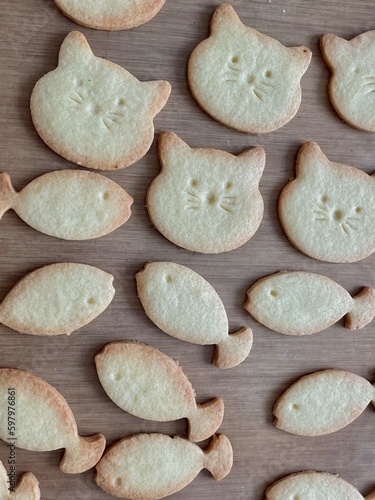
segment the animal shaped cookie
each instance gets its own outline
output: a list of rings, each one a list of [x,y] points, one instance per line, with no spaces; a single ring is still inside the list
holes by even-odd
[[[375,317],[375,289],[366,286],[353,298],[348,292],[335,282],[324,276],[308,272],[296,271],[282,271],[261,279],[251,286],[247,292],[247,300],[244,307],[257,321],[274,331],[289,335],[308,335],[324,330],[345,316],[345,327],[351,330],[363,328]]]
[[[301,91],[300,80],[308,67],[312,56],[311,51],[304,46],[287,48],[276,40],[258,32],[242,23],[231,5],[224,2],[217,7],[211,21],[211,32],[209,37],[198,45],[193,51],[188,61],[188,78],[191,92],[202,108],[215,119],[228,126],[244,132],[256,134],[271,132],[281,127],[291,120],[298,111],[301,100]]]
[[[291,474],[280,479],[266,489],[265,500],[289,500],[293,499],[306,500],[338,500],[342,499],[359,500],[373,500],[375,497],[375,491],[364,497],[360,494],[356,488],[349,483],[338,476],[324,472],[306,471]]]
[[[299,151],[296,168],[296,178],[288,183],[281,192],[279,203],[279,213],[281,222],[288,237],[295,247],[310,257],[331,262],[353,262],[364,258],[375,251],[375,177],[353,167],[329,161],[316,143],[310,142],[303,145]]]
[[[277,401],[273,409],[274,425],[280,429],[293,434],[308,436],[317,436],[332,433],[346,426],[358,417],[371,402],[375,407],[375,387],[363,378],[348,371],[333,369],[328,369],[310,374],[303,377],[293,384]]]
[[[147,22],[155,16],[164,4],[166,0],[64,0],[54,0],[56,5],[59,7],[66,17],[83,26],[101,30],[122,30],[132,28],[138,26]]]
[[[375,31],[370,31],[361,34],[349,41],[332,34],[327,34],[321,37],[320,44],[323,57],[332,74],[329,86],[329,92],[331,103],[340,117],[351,126],[371,132],[375,132],[375,105],[374,101],[375,83],[374,65],[375,61]]]
[[[0,496],[1,500],[40,500],[40,492],[38,480],[36,478],[31,472],[27,472],[22,475],[17,485],[11,491],[11,484],[7,481],[9,481],[7,472],[2,462],[0,460]]]
[[[172,438],[162,434],[136,434],[127,437],[114,444],[104,455],[96,467],[97,473],[95,480],[99,487],[108,493],[117,497],[132,500],[153,500],[160,499],[179,491],[189,484],[199,473],[204,468],[208,469],[216,481],[220,481],[229,474],[233,463],[233,451],[229,440],[225,435],[213,436],[208,446],[205,450],[190,442],[177,436]]]
[[[126,70],[111,62],[94,56],[86,39],[81,32],[73,31],[65,39],[60,50],[58,67],[41,78],[35,86],[31,96],[31,113],[33,122],[37,131],[45,143],[58,154],[70,161],[89,168],[104,170],[110,170],[128,167],[145,155],[151,145],[154,135],[153,119],[166,104],[171,90],[170,84],[165,81],[140,82]]]
[[[34,228],[48,235],[70,240],[82,240],[100,237],[116,229],[127,221],[131,214],[131,207],[133,200],[124,189],[114,182],[96,173],[76,170],[61,170],[44,174],[30,183],[21,191],[17,193],[12,186],[10,178],[7,173],[0,174],[0,219],[7,210],[12,209],[27,223]]]
[[[28,274],[15,285],[0,304],[0,322],[16,331],[33,335],[68,335],[90,322],[105,310],[113,299],[115,292],[112,284],[113,276],[95,267],[77,263],[57,263],[40,268]]]
[[[168,356],[156,349],[137,342],[115,342],[106,345],[102,351],[96,355],[95,360],[98,375],[101,383],[108,396],[122,409],[140,418],[157,421],[167,421],[188,418],[189,426],[189,439],[195,442],[202,441],[213,435],[221,425],[224,413],[224,401],[220,398],[216,398],[203,404],[197,405],[193,388],[177,362]]]
[[[243,328],[233,334],[228,335],[228,320],[224,306],[219,296],[210,284],[198,274],[186,267],[172,262],[155,262],[146,264],[144,268],[136,274],[138,295],[147,316],[164,332],[181,340],[201,345],[216,344],[213,363],[220,368],[229,368],[240,364],[248,355],[252,347],[253,337],[251,328]]]
[[[8,443],[20,448],[32,451],[50,451],[65,448],[65,452],[60,464],[60,469],[66,473],[81,473],[94,466],[102,456],[105,446],[105,437],[101,434],[85,437],[78,436],[77,426],[74,416],[67,402],[57,390],[41,378],[22,370],[3,368],[0,371],[0,438]],[[15,422],[13,430],[9,422]],[[12,439],[12,432],[16,439]]]
[[[175,134],[171,132],[164,132],[159,137],[159,155],[163,170],[152,182],[147,193],[147,206],[151,221],[160,232],[168,239],[179,246],[193,251],[205,253],[219,253],[237,248],[250,239],[259,227],[263,216],[263,200],[258,188],[259,183],[265,164],[265,151],[260,147],[249,149],[236,157],[226,152],[213,149],[192,149]]]

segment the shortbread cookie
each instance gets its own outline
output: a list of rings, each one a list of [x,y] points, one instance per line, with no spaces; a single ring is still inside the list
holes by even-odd
[[[40,500],[40,492],[38,480],[36,478],[32,473],[29,472],[23,473],[18,483],[12,491],[10,489],[10,485],[7,472],[2,462],[0,460],[0,500]],[[12,467],[12,464],[9,466]]]
[[[365,286],[358,295],[352,297],[348,292],[335,282],[324,276],[308,272],[296,271],[282,271],[261,279],[251,286],[247,292],[247,300],[244,307],[257,321],[274,331],[289,335],[307,335],[322,331],[345,317],[345,327],[351,330],[363,328],[375,317],[375,289]]]
[[[375,176],[366,174],[357,168],[329,161],[316,143],[310,142],[303,145],[299,151],[296,168],[296,178],[288,183],[282,191],[279,201],[279,213],[281,222],[288,237],[295,247],[310,257],[330,262],[352,262],[361,260],[375,251]]]
[[[371,132],[375,132],[375,104],[374,100],[375,84],[375,77],[373,69],[375,64],[375,31],[368,31],[348,41],[332,34],[327,34],[321,37],[321,49],[324,59],[332,74],[329,86],[329,92],[331,103],[340,117],[351,126]]]
[[[223,435],[213,436],[208,447],[204,450],[189,441],[176,436],[172,438],[162,434],[136,434],[127,437],[114,444],[104,455],[96,467],[97,473],[95,480],[99,487],[108,493],[117,497],[132,500],[154,500],[163,498],[182,489],[190,483],[199,473],[204,468],[208,469],[216,481],[220,481],[229,474],[233,463],[233,451],[229,439]]]
[[[234,334],[228,335],[228,320],[224,306],[219,296],[210,284],[198,274],[184,266],[170,262],[156,262],[146,264],[144,268],[136,274],[138,296],[147,315],[162,331],[181,340],[201,345],[216,344],[216,349],[212,363],[221,368],[229,368],[240,364],[248,355],[252,347],[253,337],[251,328],[243,328]]]
[[[333,369],[329,369],[304,376],[292,385],[277,401],[273,408],[274,422],[275,426],[287,432],[298,435],[311,436],[317,436],[332,433],[346,426],[358,417],[371,402],[375,407],[375,388],[365,379],[348,371]]]
[[[369,500],[374,499],[375,491],[365,497],[360,494],[356,488],[349,483],[338,476],[324,472],[304,471],[288,475],[277,481],[266,490],[265,496],[265,500],[289,500],[293,499],[306,500]]]
[[[83,26],[101,30],[122,30],[132,28],[146,23],[156,15],[164,4],[166,0],[54,0],[56,5],[59,7],[66,17]]]
[[[170,83],[163,81],[140,82],[126,70],[111,62],[94,56],[83,34],[75,31],[66,36],[60,50],[58,67],[41,78],[34,87],[31,98],[31,109],[32,119],[37,131],[45,143],[58,154],[70,161],[86,167],[103,170],[110,170],[128,167],[144,156],[150,147],[154,136],[153,118],[158,114],[167,102],[171,89]]]
[[[191,92],[202,108],[215,119],[224,124],[240,131],[256,134],[271,132],[281,127],[291,120],[298,111],[301,100],[301,91],[300,80],[308,67],[312,56],[311,51],[305,47],[286,47],[276,40],[242,24],[230,3],[223,3],[217,7],[211,22],[211,35],[193,50],[188,63],[188,78]]]
[[[95,267],[83,264],[73,263],[57,263],[40,268],[28,274],[17,283],[6,296],[0,306],[0,323],[21,333],[36,335],[68,335],[90,322],[105,310],[113,299],[115,292],[112,284],[113,276]]]
[[[67,402],[57,390],[45,381],[40,378],[25,371],[7,368],[2,368],[0,372],[0,438],[8,443],[12,443],[17,447],[32,451],[50,451],[65,448],[65,452],[60,464],[60,469],[67,473],[81,473],[94,466],[102,456],[105,446],[105,438],[101,433],[86,437],[79,436],[74,416]],[[8,422],[14,422],[15,429],[10,426]]]
[[[131,207],[133,200],[124,189],[114,182],[99,174],[77,170],[62,170],[48,173],[38,177],[18,193],[13,188],[9,175],[5,173],[0,174],[0,219],[7,210],[12,209],[28,224],[35,229],[48,235],[70,240],[82,240],[100,237],[116,229],[127,221],[131,214]]]
[[[265,166],[265,151],[260,147],[252,148],[237,156],[216,149],[192,149],[175,134],[171,132],[165,132],[159,136],[159,155],[163,171],[152,182],[147,193],[147,206],[150,218],[155,227],[168,239],[177,245],[192,251],[207,253],[216,253],[225,252],[239,247],[251,238],[260,225],[263,215],[263,200],[258,188],[259,182]]]
[[[102,352],[96,355],[95,360],[98,375],[101,383],[108,396],[122,409],[140,418],[157,421],[168,421],[187,418],[189,423],[189,439],[195,442],[202,441],[213,435],[221,425],[224,413],[224,401],[220,398],[216,398],[203,404],[196,405],[195,392],[186,376],[176,361],[156,349],[137,342],[115,342],[106,345]]]

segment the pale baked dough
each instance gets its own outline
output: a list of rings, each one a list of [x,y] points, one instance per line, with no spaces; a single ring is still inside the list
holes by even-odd
[[[224,401],[219,397],[202,404],[197,405],[194,391],[188,379],[176,361],[156,349],[138,342],[114,342],[107,345],[95,358],[96,367],[100,382],[109,397],[122,409],[140,418],[157,421],[167,421],[187,418],[189,423],[189,439],[195,442],[202,441],[213,435],[221,425],[224,413]]]
[[[12,209],[28,224],[35,229],[49,235],[68,240],[85,240],[99,237],[109,233],[116,229],[127,221],[131,214],[132,197],[119,185],[103,176],[96,173],[77,170],[61,170],[47,173],[35,179],[18,193],[13,188],[9,175],[5,173],[0,174],[0,218],[7,210]]]
[[[203,468],[208,469],[216,481],[223,479],[230,472],[233,462],[233,451],[229,440],[225,435],[213,436],[208,447],[204,450],[189,441],[176,436],[172,438],[162,434],[136,434],[125,438],[114,444],[104,455],[96,467],[97,471],[95,480],[99,487],[108,493],[117,497],[132,500],[155,500],[163,498],[180,490],[189,484]]]
[[[147,193],[147,206],[150,218],[155,227],[168,239],[177,245],[192,251],[207,253],[218,253],[232,250],[246,243],[254,234],[262,221],[263,213],[263,200],[258,187],[265,165],[265,153],[262,147],[250,148],[236,157],[222,150],[208,149],[192,149],[173,132],[164,132],[159,137],[159,156],[163,170],[152,182]]]
[[[21,333],[36,335],[54,335],[69,334],[90,322],[105,310],[113,299],[115,292],[112,284],[113,276],[95,267],[77,263],[57,263],[40,268],[28,274],[17,283],[6,296],[0,306],[0,323]]]
[[[226,2],[217,7],[211,21],[211,32],[209,37],[198,45],[193,51],[188,61],[188,79],[191,92],[202,108],[215,119],[226,125],[244,132],[256,134],[271,132],[281,127],[291,120],[298,111],[301,100],[301,91],[300,80],[310,64],[312,53],[306,46],[287,48],[278,41],[242,24],[232,6]]]
[[[2,462],[0,460],[0,500],[40,500],[40,492],[38,480],[36,478],[31,472],[27,472],[23,474],[12,492],[9,488],[10,488],[8,481],[8,474]],[[13,466],[15,469],[15,465],[11,463],[9,466],[9,470]]]
[[[318,436],[332,433],[346,426],[358,417],[371,402],[375,406],[375,388],[365,379],[348,371],[333,369],[329,369],[304,376],[292,385],[277,401],[273,409],[274,425],[280,429],[293,434],[307,436]]]
[[[154,135],[153,117],[161,111],[167,101],[172,87],[165,81],[155,81],[141,82],[123,68],[109,61],[94,56],[86,39],[82,33],[73,30],[65,39],[60,50],[58,67],[44,76],[36,83],[31,96],[31,111],[32,119],[37,131],[45,143],[58,154],[70,161],[89,168],[104,170],[110,170],[128,167],[144,156],[151,146]]]
[[[375,174],[370,176],[357,168],[329,161],[315,142],[309,142],[300,147],[296,167],[296,178],[290,181],[282,190],[279,201],[279,216],[286,234],[295,247],[310,257],[324,261],[342,263],[358,261],[370,255],[375,249]]]
[[[345,316],[345,327],[352,330],[363,328],[375,317],[375,289],[366,286],[357,295],[353,297],[337,283],[322,275],[308,272],[296,271],[282,271],[259,280],[251,286],[247,292],[247,300],[244,307],[257,321],[274,331],[289,335],[308,335],[324,330]]]
[[[224,306],[219,296],[210,284],[198,274],[185,266],[170,262],[156,262],[146,264],[144,268],[136,274],[136,279],[139,298],[148,317],[164,332],[181,340],[201,345],[216,344],[213,363],[220,368],[228,368],[236,366],[248,356],[252,346],[253,336],[250,328],[243,328],[233,334],[228,335],[228,320]]]
[[[78,24],[91,28],[111,31],[129,29],[146,23],[156,15],[164,4],[166,0],[54,0],[56,4],[64,14],[64,15]]]
[[[67,402],[57,390],[45,381],[40,378],[25,371],[8,368],[1,368],[0,373],[0,438],[8,443],[12,442],[12,437],[9,433],[8,424],[9,408],[14,408],[15,430],[14,429],[15,446],[32,451],[48,451],[65,448],[65,452],[60,464],[60,469],[67,473],[81,473],[94,466],[102,456],[105,446],[105,437],[101,434],[84,437],[78,435],[77,426],[74,416]],[[10,401],[15,401],[14,407]]]

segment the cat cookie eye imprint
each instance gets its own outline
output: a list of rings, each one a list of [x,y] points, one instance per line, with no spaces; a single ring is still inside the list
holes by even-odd
[[[260,147],[251,148],[236,156],[217,149],[192,149],[173,132],[165,132],[159,135],[159,155],[162,171],[150,184],[147,194],[147,207],[152,224],[169,240],[179,246],[192,251],[204,253],[218,253],[232,250],[246,243],[258,229],[263,216],[263,200],[259,190],[259,182],[265,166],[265,151]]]
[[[31,97],[31,113],[34,126],[45,143],[59,155],[74,163],[90,168],[102,170],[113,170],[130,166],[146,154],[150,147],[154,136],[153,118],[160,112],[169,98],[171,87],[167,81],[155,81],[141,82],[123,68],[111,62],[94,56],[86,39],[82,33],[74,31],[67,35],[60,49],[58,67],[41,78],[34,87]]]
[[[209,38],[203,41],[193,50],[188,63],[188,79],[191,92],[202,108],[215,119],[227,126],[244,132],[256,134],[271,132],[281,127],[291,120],[298,111],[302,96],[300,81],[309,66],[312,54],[307,47],[286,47],[276,40],[258,32],[242,23],[231,5],[226,2],[217,7],[211,21],[211,32]]]
[[[54,0],[58,8],[62,11],[64,15],[78,24],[87,27],[100,30],[107,30],[111,31],[129,29],[143,24],[147,22],[157,14],[164,4],[166,0],[61,0]]]
[[[375,174],[369,175],[357,168],[329,161],[316,143],[310,142],[301,146],[297,159],[296,170],[296,178],[288,183],[282,191],[279,200],[279,214],[282,225],[289,239],[296,248],[310,257],[325,261],[339,263],[354,262],[362,259],[373,253],[375,248]]]
[[[329,95],[332,104],[341,119],[353,127],[370,132],[375,132],[375,103],[374,99],[375,83],[374,67],[375,63],[375,31],[368,31],[357,36],[349,41],[333,34],[323,35],[320,40],[320,45],[323,57],[332,74],[329,85]]]

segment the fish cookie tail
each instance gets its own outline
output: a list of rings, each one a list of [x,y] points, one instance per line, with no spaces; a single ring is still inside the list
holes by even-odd
[[[14,199],[17,195],[17,194],[12,185],[9,175],[6,173],[1,173],[0,176],[0,220],[4,214],[12,207]]]
[[[351,330],[361,329],[362,328],[372,321],[375,315],[375,290],[370,287],[364,287],[359,294],[353,297],[354,303],[353,309],[349,311],[345,318],[345,327]]]
[[[214,434],[220,426],[222,422],[224,414],[224,401],[220,398],[216,398],[201,405],[198,405],[192,416],[189,415],[188,419],[189,423],[189,429],[188,433],[190,441],[197,442],[202,441],[208,438]]]
[[[245,360],[249,354],[251,350],[253,342],[253,334],[250,328],[243,327],[238,332],[228,335],[216,348],[213,359],[213,363],[218,367],[224,369],[235,367]]]
[[[100,459],[104,451],[106,442],[105,437],[101,434],[96,434],[96,435],[85,437],[78,436],[78,438],[67,446],[63,457],[60,463],[60,468],[63,472],[72,474],[81,473],[95,466]]]
[[[229,474],[233,464],[233,450],[230,442],[226,435],[213,435],[208,448],[204,452],[205,456],[204,467],[209,470],[215,480],[220,481]]]
[[[14,491],[15,498],[22,498],[30,500],[40,500],[41,496],[40,494],[39,483],[36,477],[30,472],[28,472],[23,474],[21,478]]]

